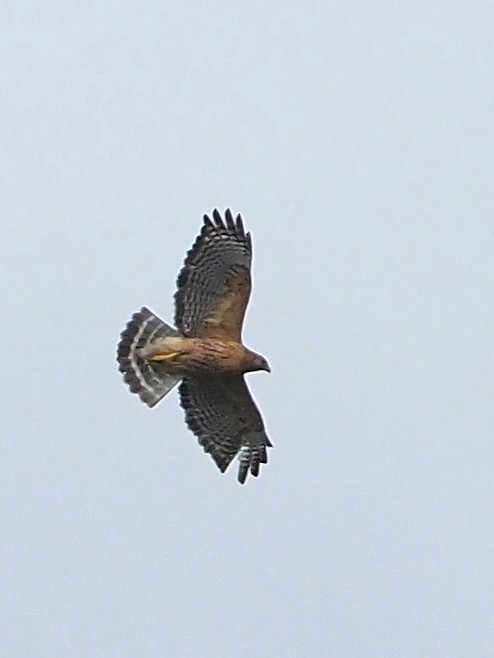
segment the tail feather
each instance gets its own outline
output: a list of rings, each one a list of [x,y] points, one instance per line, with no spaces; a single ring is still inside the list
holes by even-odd
[[[142,401],[150,407],[154,407],[180,380],[180,376],[171,375],[165,371],[161,363],[148,361],[140,356],[137,351],[158,339],[173,336],[180,336],[179,332],[168,325],[144,306],[140,311],[134,314],[121,335],[117,350],[117,361],[119,365],[119,369],[131,391],[139,396]]]

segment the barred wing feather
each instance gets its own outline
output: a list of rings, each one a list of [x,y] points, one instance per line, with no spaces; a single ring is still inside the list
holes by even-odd
[[[181,404],[185,411],[186,423],[198,439],[205,452],[211,454],[219,469],[224,472],[236,455],[240,452],[240,462],[238,479],[243,485],[249,472],[256,477],[259,473],[260,464],[267,463],[267,448],[272,446],[265,431],[262,418],[253,400],[243,377],[238,375],[226,376],[188,377],[183,379],[179,389]]]

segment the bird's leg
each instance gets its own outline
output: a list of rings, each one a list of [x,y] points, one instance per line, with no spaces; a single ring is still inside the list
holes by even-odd
[[[172,353],[164,354],[158,354],[147,357],[146,357],[148,361],[162,362],[171,359],[181,353],[177,352],[170,352]]]
[[[165,337],[142,347],[138,352],[141,357],[149,361],[162,362],[169,361],[182,353],[182,344],[185,338],[179,337]]]

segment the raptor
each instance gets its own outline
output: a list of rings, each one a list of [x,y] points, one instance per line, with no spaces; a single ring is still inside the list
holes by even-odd
[[[119,369],[132,393],[136,393],[147,406],[154,407],[180,382],[179,390],[180,402],[185,412],[185,420],[205,452],[209,454],[223,473],[235,457],[239,455],[238,481],[243,484],[249,475],[258,476],[261,464],[267,463],[267,448],[272,446],[265,430],[262,418],[253,400],[244,378],[245,373],[262,370],[270,372],[269,364],[264,357],[249,349],[242,343],[242,328],[251,290],[252,243],[250,234],[245,232],[241,215],[234,217],[228,208],[223,217],[215,209],[211,217],[205,215],[201,231],[187,255],[178,277],[175,298],[175,329],[145,307],[134,314],[121,335],[117,351]]]

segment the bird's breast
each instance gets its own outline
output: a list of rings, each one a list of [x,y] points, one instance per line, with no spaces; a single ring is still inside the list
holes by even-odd
[[[203,339],[196,338],[189,339],[190,343],[187,346],[184,341],[182,354],[176,356],[185,372],[241,372],[244,360],[245,349],[241,344],[231,341],[224,341],[213,339]]]

